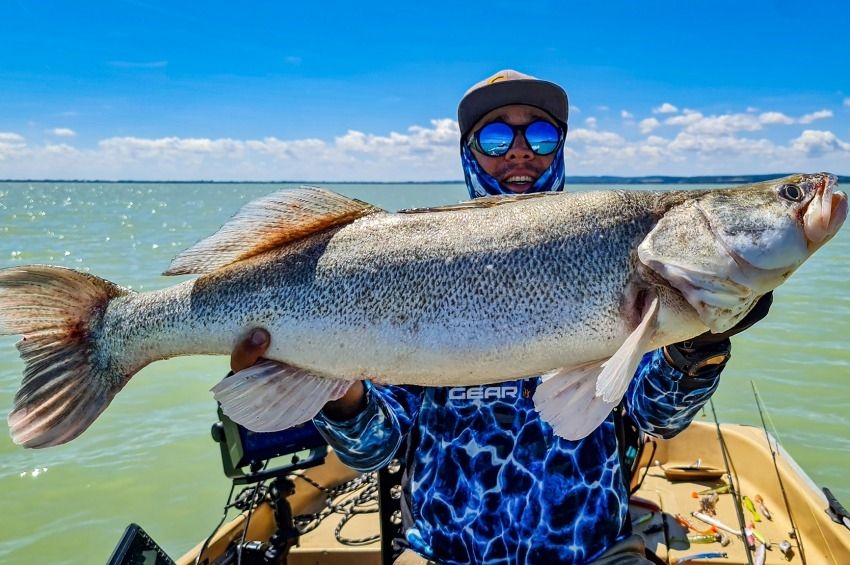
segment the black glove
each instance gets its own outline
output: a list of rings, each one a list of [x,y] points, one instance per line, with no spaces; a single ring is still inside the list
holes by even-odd
[[[767,315],[773,300],[772,291],[761,297],[749,313],[733,327],[724,332],[718,333],[706,332],[689,340],[669,345],[665,349],[665,356],[670,365],[688,375],[695,376],[723,367],[731,356],[731,344],[730,337],[744,331],[749,328]]]

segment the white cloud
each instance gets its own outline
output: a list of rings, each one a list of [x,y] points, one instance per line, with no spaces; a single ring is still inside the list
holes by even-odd
[[[19,134],[12,132],[0,132],[0,142],[12,143],[16,143],[23,142],[24,138]]]
[[[698,134],[715,136],[726,135],[741,131],[755,131],[761,129],[761,125],[756,117],[751,114],[740,113],[736,114],[729,114],[714,116],[706,116],[696,120],[691,123],[686,127],[685,131],[692,134]]]
[[[765,112],[758,115],[759,122],[763,124],[781,124],[786,125],[793,124],[794,120],[788,116],[783,113],[779,112]]]
[[[659,121],[655,118],[647,118],[640,121],[639,124],[640,131],[642,134],[646,134],[652,131],[661,125]]]
[[[658,114],[670,113],[674,113],[678,112],[678,108],[672,104],[668,103],[669,102],[665,102],[660,106],[652,109],[652,112]]]
[[[57,137],[75,137],[77,133],[73,130],[68,128],[54,128],[48,132]]]
[[[625,110],[621,110],[621,117],[625,120],[630,120],[634,119],[634,115],[631,113]]]
[[[803,124],[807,124],[811,123],[816,120],[821,119],[829,118],[833,116],[833,112],[829,110],[821,110],[799,117],[799,123]]]
[[[833,152],[850,152],[850,144],[841,140],[830,131],[814,130],[805,130],[800,136],[792,141],[791,146],[794,150],[801,152],[807,155],[818,156]]]
[[[844,98],[843,103],[844,106],[846,107],[850,107],[850,97],[846,97],[848,98]]]
[[[682,115],[668,118],[663,122],[667,125],[688,126],[703,119],[703,114],[697,111],[685,109]]]
[[[47,178],[177,180],[209,179],[214,180],[391,181],[412,181],[461,179],[458,151],[459,134],[455,120],[437,119],[399,131],[381,132],[350,130],[334,138],[283,139],[275,137],[245,139],[176,137],[146,138],[130,136],[105,138],[93,147],[84,147],[72,137],[34,144],[15,132],[0,132],[0,178]],[[666,174],[677,175],[757,173],[790,170],[850,170],[850,143],[829,131],[805,130],[785,114],[771,111],[710,115],[688,108],[663,120],[665,137],[654,132],[663,125],[658,116],[639,121],[637,129],[622,125],[623,132],[601,130],[595,119],[582,120],[589,125],[570,130],[565,151],[570,174]],[[790,128],[797,129],[785,139],[779,135]]]
[[[594,129],[598,126],[598,122],[596,118],[594,117],[589,117],[585,120],[585,124],[590,128]]]
[[[594,130],[580,128],[569,132],[566,142],[569,144],[600,145],[609,146],[619,146],[625,144],[625,139],[621,136],[612,132],[605,132]]]

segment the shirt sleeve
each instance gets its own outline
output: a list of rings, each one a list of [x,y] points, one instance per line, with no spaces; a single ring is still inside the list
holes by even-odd
[[[722,367],[696,377],[689,376],[670,366],[661,348],[644,355],[642,360],[626,394],[626,408],[641,430],[652,435],[669,438],[686,428],[717,388]]]
[[[409,431],[415,420],[422,400],[423,388],[411,386],[382,386],[374,385],[369,381],[364,381],[366,404],[362,411],[350,419],[339,421],[331,419],[321,412],[313,418],[313,422],[343,463],[358,471],[367,472],[381,468],[389,462],[398,449],[405,434]]]

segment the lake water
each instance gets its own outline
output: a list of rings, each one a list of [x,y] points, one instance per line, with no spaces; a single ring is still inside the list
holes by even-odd
[[[218,446],[211,440],[209,429],[215,418],[215,405],[208,390],[229,370],[226,357],[191,357],[156,363],[141,371],[86,433],[69,444],[45,450],[27,450],[13,445],[5,429],[0,434],[0,563],[104,563],[128,522],[138,522],[175,558],[208,534],[218,520],[230,486],[221,471]],[[734,340],[734,354],[714,398],[721,421],[760,424],[749,381],[756,381],[783,445],[819,485],[829,486],[850,507],[850,330],[850,227],[840,234],[776,292],[771,316]],[[89,271],[141,292],[175,284],[175,279],[159,276],[176,253],[212,233],[246,201],[287,185],[277,184],[136,184],[0,183],[0,267],[46,262]],[[332,189],[391,210],[451,203],[466,198],[462,184],[327,185]],[[13,346],[17,338],[0,337],[0,413],[7,414],[20,381],[22,365]],[[571,186],[570,190],[599,190],[600,186]]]

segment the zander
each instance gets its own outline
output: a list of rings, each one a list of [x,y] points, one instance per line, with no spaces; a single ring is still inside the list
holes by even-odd
[[[30,448],[66,443],[84,431],[135,373],[151,362],[179,355],[229,353],[247,329],[264,326],[273,337],[266,361],[225,379],[212,389],[226,414],[249,429],[269,432],[310,420],[327,401],[341,397],[354,379],[371,378],[384,383],[435,386],[481,385],[546,373],[533,401],[557,434],[575,440],[595,429],[623,396],[643,353],[711,330],[719,333],[735,325],[762,295],[775,288],[839,230],[848,213],[847,195],[834,191],[836,177],[822,172],[728,189],[661,192],[613,191],[484,198],[458,205],[394,213],[318,188],[283,190],[248,204],[214,235],[177,256],[165,275],[200,274],[199,278],[159,291],[140,294],[88,274],[53,266],[27,266],[0,270],[0,334],[23,334],[17,346],[25,363],[23,381],[8,419],[13,440]]]

